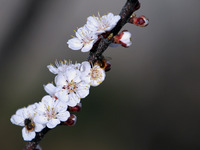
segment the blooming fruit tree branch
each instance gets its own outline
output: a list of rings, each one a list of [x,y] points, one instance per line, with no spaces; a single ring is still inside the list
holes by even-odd
[[[85,62],[73,64],[71,61],[56,61],[55,66],[51,64],[47,66],[51,73],[55,74],[54,83],[49,83],[43,86],[48,95],[43,97],[41,101],[17,110],[15,114],[11,116],[10,121],[14,124],[22,127],[22,136],[24,140],[28,142],[24,148],[24,150],[41,150],[41,147],[38,145],[48,131],[59,125],[64,125],[71,126],[75,125],[77,117],[72,112],[78,112],[82,108],[81,99],[86,98],[88,95],[91,86],[95,87],[101,84],[104,80],[106,75],[105,72],[111,70],[111,64],[104,58],[103,53],[109,46],[113,47],[122,46],[126,48],[132,44],[131,39],[131,33],[126,30],[120,31],[127,22],[139,26],[144,27],[148,25],[148,19],[143,16],[137,17],[132,13],[140,8],[140,4],[138,0],[127,0],[119,15],[115,15],[111,13],[101,16],[100,16],[99,12],[97,16],[89,16],[85,25],[77,29],[74,36],[67,42],[69,48],[73,50],[81,50],[81,52],[89,52],[89,56]]]

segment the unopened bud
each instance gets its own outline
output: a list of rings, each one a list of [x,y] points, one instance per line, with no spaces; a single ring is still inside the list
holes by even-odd
[[[131,33],[126,30],[123,30],[122,32],[114,37],[114,43],[120,44],[124,47],[126,48],[130,46],[132,44],[131,39]]]
[[[68,110],[74,112],[79,112],[81,110],[82,106],[81,102],[80,104],[79,102],[76,106],[72,107],[71,108],[69,105]]]
[[[135,15],[132,15],[129,20],[129,23],[135,24],[137,26],[144,27],[148,25],[149,23],[148,17],[147,19],[145,16],[136,17]]]
[[[72,114],[70,114],[70,116],[67,121],[63,122],[64,125],[73,126],[76,124],[77,119],[76,115]]]

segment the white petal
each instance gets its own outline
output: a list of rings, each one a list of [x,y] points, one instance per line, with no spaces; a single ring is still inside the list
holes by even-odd
[[[49,122],[47,123],[47,127],[52,129],[53,128],[57,126],[59,123],[60,125],[60,120],[58,119],[53,119],[49,120]]]
[[[67,103],[62,101],[56,101],[55,107],[57,111],[57,112],[66,111],[68,107]]]
[[[39,102],[37,106],[36,112],[39,114],[43,115],[46,111],[47,108],[46,107],[44,103],[40,102]]]
[[[74,69],[70,69],[66,71],[65,74],[65,80],[68,80],[66,81],[71,82],[73,79],[74,81],[74,78],[78,75],[77,71],[79,71]]]
[[[70,113],[67,111],[63,111],[65,112],[62,112],[58,114],[57,113],[57,118],[61,121],[65,121],[70,117]]]
[[[82,82],[81,81],[81,80],[80,76],[81,78],[80,73],[79,75],[75,75],[77,76],[72,80],[76,83]]]
[[[40,123],[35,123],[35,131],[38,132],[40,132],[43,128],[44,130],[45,125],[39,124]]]
[[[67,90],[62,90],[56,93],[55,94],[56,97],[60,100],[66,102],[69,100],[69,96],[68,95]]]
[[[87,52],[91,50],[93,46],[93,45],[94,44],[92,40],[90,43],[85,44],[83,48],[80,50],[83,52]]]
[[[83,82],[87,83],[88,84],[91,82],[90,77],[89,75],[85,76],[81,76],[83,77],[81,78]]]
[[[84,82],[80,82],[82,83],[78,84],[77,94],[78,94],[80,98],[85,98],[89,93],[89,91],[90,85]]]
[[[51,96],[47,95],[42,98],[42,102],[45,106],[46,108],[51,107],[53,107],[54,101],[54,100]]]
[[[16,125],[23,126],[24,126],[24,120],[26,120],[22,117],[17,115],[12,115],[12,117],[10,119],[11,122]]]
[[[35,111],[36,108],[38,103],[36,101],[36,103],[29,105],[27,108],[29,112],[32,111],[30,112]]]
[[[47,67],[51,73],[56,74],[58,74],[58,70],[55,66],[51,65],[48,65]]]
[[[36,123],[45,125],[48,121],[48,118],[43,115],[36,115],[34,118],[34,122]]]
[[[88,75],[91,69],[91,66],[89,62],[87,61],[85,61],[81,63],[80,71],[83,73],[81,74]]]
[[[16,115],[21,116],[23,116],[23,114],[26,108],[21,108],[16,111]]]
[[[26,141],[30,141],[35,138],[36,134],[34,131],[28,132],[30,131],[27,131],[25,127],[22,129],[22,135],[24,140]]]
[[[75,33],[77,37],[81,42],[84,37],[83,33],[85,29],[83,27],[79,27],[81,28],[78,28],[77,32]]]
[[[86,25],[87,28],[91,31],[96,33],[97,29],[97,26],[93,25],[89,20]]]
[[[90,85],[95,87],[102,83],[101,81],[95,80],[91,80]]]
[[[89,89],[86,89],[82,90],[78,90],[77,93],[78,94],[80,98],[86,98],[84,97],[88,96],[89,92]]]
[[[77,95],[73,93],[70,93],[69,97],[69,101],[67,102],[68,106],[69,106],[73,107],[77,105],[77,103],[81,102],[80,101],[80,97]]]
[[[64,74],[58,74],[55,78],[55,84],[58,86],[62,86],[66,84],[66,79]]]
[[[67,43],[69,48],[73,50],[80,50],[83,46],[83,44],[81,40],[77,38],[73,38],[69,40],[68,41]]]
[[[26,109],[28,108],[24,109],[23,116],[25,119],[30,117],[28,109]]]
[[[80,82],[78,85],[78,89],[89,89],[90,87],[90,85],[88,83],[84,82]]]
[[[96,27],[99,25],[98,21],[96,20],[99,20],[98,17],[89,16],[87,19],[87,23],[88,25],[92,25]]]
[[[51,83],[50,83],[46,85],[44,85],[44,87],[45,91],[52,96],[54,96],[56,87]]]

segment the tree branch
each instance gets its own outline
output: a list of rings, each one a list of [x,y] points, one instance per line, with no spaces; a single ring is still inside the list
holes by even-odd
[[[128,20],[133,13],[135,11],[139,9],[140,8],[140,4],[138,0],[127,0],[126,4],[125,4],[120,13],[121,18],[118,22],[116,26],[108,33],[110,34],[103,35],[101,39],[96,42],[93,47],[89,54],[88,61],[94,63],[98,60],[102,60],[103,58],[103,53],[108,47],[111,42],[112,44],[113,38],[114,36],[118,34],[118,33],[121,29],[128,21]],[[31,141],[27,143],[23,150],[36,150],[36,147],[43,138],[44,136],[50,129],[46,127],[40,132],[36,133],[36,137]]]
[[[116,26],[111,30],[109,34],[103,37],[98,41],[95,43],[89,55],[88,60],[89,61],[93,63],[97,61],[97,60],[101,60],[103,57],[102,55],[104,51],[108,48],[109,44],[112,43],[113,39],[114,36],[118,34],[118,33],[121,29],[128,21],[128,20],[133,13],[134,12],[140,8],[140,4],[138,0],[127,0],[126,4],[124,6],[119,14],[121,18],[118,22]]]

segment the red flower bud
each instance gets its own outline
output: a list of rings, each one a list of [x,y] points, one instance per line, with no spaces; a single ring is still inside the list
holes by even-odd
[[[135,24],[137,26],[144,27],[148,25],[149,23],[148,17],[147,19],[145,16],[136,17],[135,15],[132,15],[129,20],[129,23]]]
[[[131,33],[126,30],[123,30],[122,32],[114,37],[114,43],[120,44],[124,47],[126,48],[130,46],[132,44],[131,39]]]
[[[79,102],[76,106],[72,107],[68,106],[68,110],[74,112],[79,112],[81,110],[82,106],[81,102],[80,104]]]
[[[74,126],[76,124],[77,118],[74,114],[70,114],[70,116],[67,121],[63,122],[62,124],[70,126]]]

